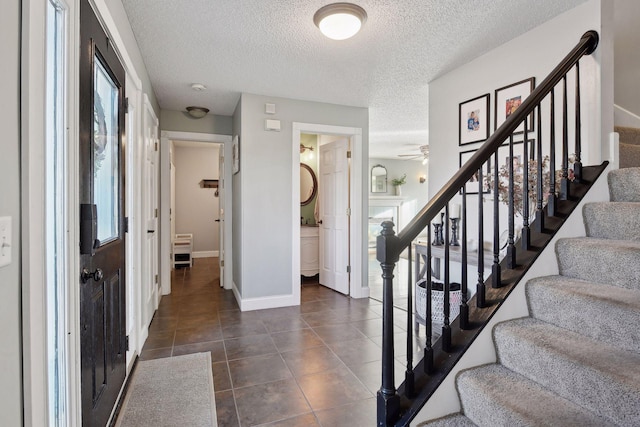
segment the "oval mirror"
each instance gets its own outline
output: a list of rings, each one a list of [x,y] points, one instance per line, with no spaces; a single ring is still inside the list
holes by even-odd
[[[372,167],[371,172],[371,193],[387,193],[387,171],[385,167],[381,164],[377,164]]]
[[[311,168],[307,165],[302,163],[300,165],[300,194],[301,206],[309,205],[316,195],[317,191],[317,179],[315,174]]]

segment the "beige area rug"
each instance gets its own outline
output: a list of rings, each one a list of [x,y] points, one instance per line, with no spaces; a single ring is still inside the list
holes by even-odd
[[[217,427],[211,358],[210,353],[198,353],[181,356],[138,362],[133,374],[116,426],[125,427],[142,427],[147,426],[162,427],[188,426]]]

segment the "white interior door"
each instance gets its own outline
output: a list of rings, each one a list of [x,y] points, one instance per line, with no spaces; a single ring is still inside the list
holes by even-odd
[[[143,313],[143,323],[149,325],[159,301],[158,264],[158,181],[158,152],[159,142],[157,138],[157,127],[150,125],[145,125],[144,129],[145,135],[145,178],[143,195],[144,205],[144,219],[146,227],[146,234],[144,256],[145,272],[143,276],[143,289],[142,293]]]
[[[349,165],[348,160],[349,142],[348,137],[320,146],[320,176],[319,193],[320,231],[319,235],[320,255],[320,284],[328,287],[344,294],[349,294],[349,275],[348,271],[349,261]]]
[[[224,179],[224,174],[225,170],[224,165],[224,145],[221,144],[219,151],[219,174],[218,189],[219,211],[219,217],[217,221],[219,228],[219,260],[220,282],[220,287],[224,287],[224,260],[225,256],[224,247],[224,232],[225,228],[224,197],[225,192]]]

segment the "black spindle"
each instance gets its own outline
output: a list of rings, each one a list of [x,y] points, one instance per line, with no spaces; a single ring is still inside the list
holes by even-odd
[[[485,308],[486,306],[484,275],[484,245],[483,202],[483,172],[481,167],[478,171],[478,264],[478,278],[476,294],[476,304],[478,308]]]
[[[510,270],[516,267],[516,248],[514,244],[515,233],[514,214],[515,216],[514,207],[514,165],[512,160],[508,165],[509,174],[508,183],[508,232],[507,261],[507,266]],[[511,134],[509,140],[509,158],[513,159],[514,154],[513,149],[514,147],[513,134]]]
[[[556,215],[557,198],[556,189],[556,158],[555,135],[555,86],[550,93],[551,96],[550,101],[550,152],[549,154],[550,158],[549,162],[550,178],[550,187],[547,202],[547,214],[551,217]]]
[[[529,216],[529,156],[528,152],[529,148],[527,121],[525,118],[524,126],[523,157],[524,161],[522,165],[523,172],[522,183],[522,211],[523,223],[521,241],[522,245],[522,249],[526,251],[530,249],[530,239]]]
[[[496,184],[492,187],[494,192],[493,197],[494,206],[493,213],[494,222],[493,227],[493,253],[492,276],[492,288],[499,288],[501,285],[501,269],[499,256],[500,248],[500,232],[499,209],[499,188],[498,184],[499,180],[499,160],[498,151],[496,151],[493,172],[493,182]]]
[[[407,315],[407,363],[405,375],[405,393],[408,398],[413,398],[415,395],[415,379],[413,367],[413,330],[412,326],[413,320],[413,309],[412,288],[413,288],[411,267],[412,261],[412,243],[407,247],[408,255],[408,291],[407,300],[408,304]]]
[[[543,193],[543,166],[542,143],[542,119],[541,121],[542,111],[541,104],[538,105],[537,124],[537,138],[536,142],[537,146],[537,164],[536,195],[536,200],[537,204],[534,225],[537,232],[542,233],[544,230]]]
[[[575,92],[576,90],[575,99],[575,133],[576,137],[575,148],[575,157],[573,166],[574,178],[579,182],[582,178],[581,146],[581,112],[580,89],[580,81],[579,62],[576,62],[576,81]]]
[[[443,224],[445,228],[444,273],[443,298],[443,311],[444,319],[442,329],[442,347],[445,352],[451,352],[451,339],[450,316],[450,236],[449,227],[448,227],[450,215],[448,204],[445,208],[445,214]]]
[[[460,316],[460,328],[464,330],[470,329],[469,320],[468,295],[467,296],[468,286],[467,243],[467,224],[466,193],[466,186],[462,186],[462,190],[461,225],[461,238],[462,242],[461,253],[461,293]]]
[[[432,270],[431,245],[427,244],[427,252],[426,287],[426,300],[424,317],[425,321],[426,337],[426,341],[424,351],[424,361],[423,365],[425,373],[429,374],[433,372],[434,361],[434,357],[432,343],[432,311],[431,307],[432,287]],[[427,226],[427,242],[431,242],[431,227]]]
[[[562,122],[563,126],[562,133],[562,174],[560,194],[560,200],[568,200],[570,196],[570,192],[568,176],[568,133],[567,98],[567,78],[565,74],[563,78],[563,96],[562,105],[563,109],[562,114]]]

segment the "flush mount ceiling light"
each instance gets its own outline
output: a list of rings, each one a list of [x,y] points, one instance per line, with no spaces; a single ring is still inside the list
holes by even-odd
[[[191,85],[191,88],[196,91],[201,92],[199,91],[204,91],[207,89],[205,85],[199,83],[195,83]]]
[[[359,6],[349,3],[335,3],[324,6],[314,14],[314,23],[326,37],[336,40],[344,40],[356,35],[367,19],[367,15],[365,10]]]
[[[202,107],[192,106],[186,107],[187,112],[191,117],[199,119],[200,118],[204,117],[209,111],[209,109]]]

